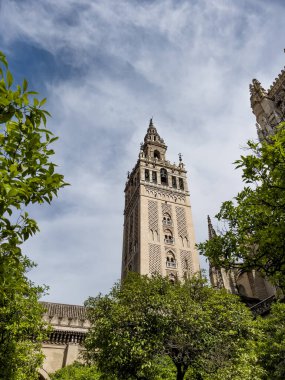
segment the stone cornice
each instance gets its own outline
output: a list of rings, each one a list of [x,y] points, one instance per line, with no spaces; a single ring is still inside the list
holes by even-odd
[[[153,165],[158,166],[162,168],[167,168],[171,170],[175,170],[182,173],[186,174],[187,172],[185,168],[181,166],[178,165],[178,167],[176,164],[166,160],[165,161],[159,160],[155,158],[151,158],[141,157],[138,161],[138,162],[142,162],[148,165]]]
[[[284,68],[281,72],[270,87],[268,91],[267,92],[270,97],[273,98],[280,89],[280,86],[281,88],[283,84],[284,86],[285,78],[285,72]]]
[[[162,196],[162,195],[166,196],[171,199],[175,200],[178,199],[185,202],[187,194],[188,196],[190,192],[171,188],[167,188],[167,190],[164,186],[160,185],[158,185],[152,184],[154,185],[146,184],[145,182],[144,186],[147,192],[152,194],[156,196],[158,195]]]
[[[65,345],[70,343],[82,345],[86,336],[86,332],[78,331],[72,330],[74,331],[66,330],[53,330],[49,335],[48,339],[43,343],[47,343],[56,344],[62,345]]]

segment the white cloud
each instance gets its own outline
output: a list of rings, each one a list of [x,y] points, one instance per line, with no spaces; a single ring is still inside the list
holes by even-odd
[[[123,192],[126,172],[134,166],[149,120],[152,115],[160,134],[168,145],[168,159],[177,162],[177,153],[182,152],[189,175],[191,197],[197,241],[207,238],[206,216],[217,213],[221,201],[231,198],[241,187],[240,177],[231,164],[240,154],[239,148],[250,137],[255,138],[255,121],[250,109],[248,86],[253,77],[258,77],[267,88],[284,63],[283,49],[284,33],[282,29],[284,8],[276,2],[236,1],[120,1],[111,0],[107,2],[50,0],[43,2],[28,0],[1,2],[0,32],[3,48],[11,58],[22,59],[13,47],[22,42],[52,54],[56,63],[71,71],[65,76],[39,84],[47,87],[48,107],[54,118],[48,123],[60,138],[56,146],[56,160],[71,186],[63,190],[59,199],[50,207],[33,208],[31,211],[39,221],[41,233],[27,244],[25,248],[39,265],[31,276],[36,282],[50,284],[50,300],[72,303],[81,302],[89,295],[107,291],[120,276],[120,267],[124,198]],[[38,59],[31,56],[31,61]]]

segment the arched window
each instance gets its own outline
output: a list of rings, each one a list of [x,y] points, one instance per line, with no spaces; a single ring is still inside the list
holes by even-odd
[[[163,223],[164,225],[168,225],[171,226],[172,224],[171,216],[167,213],[164,213],[163,216]]]
[[[167,244],[172,244],[174,243],[174,239],[172,235],[172,232],[169,230],[165,230],[164,242]]]
[[[169,276],[169,278],[170,282],[174,284],[176,281],[176,275],[174,273],[170,273]]]
[[[179,188],[182,190],[184,190],[184,183],[182,178],[179,178]]]
[[[155,150],[154,153],[154,158],[158,158],[156,159],[160,160],[160,156],[161,158],[160,153],[158,150]]]
[[[150,180],[149,171],[148,169],[145,169],[145,181],[149,181]]]
[[[172,176],[172,186],[173,188],[177,188],[177,184],[176,177],[174,176]]]
[[[153,183],[157,183],[157,172],[156,171],[152,171],[152,181]]]
[[[160,171],[161,180],[161,184],[166,185],[168,184],[168,178],[166,169],[162,168]]]
[[[176,261],[174,253],[172,251],[168,251],[167,253],[166,260],[166,267],[169,268],[176,269]]]

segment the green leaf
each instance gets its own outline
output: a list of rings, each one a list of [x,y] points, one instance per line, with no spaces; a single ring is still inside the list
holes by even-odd
[[[8,69],[7,71],[7,75],[6,73],[7,77],[7,81],[8,87],[9,89],[13,83],[13,77],[10,71]]]
[[[28,83],[26,79],[24,79],[23,82],[23,92],[27,92],[26,91],[28,87]]]
[[[41,100],[39,105],[40,107],[44,105],[45,104],[47,99],[45,98]]]

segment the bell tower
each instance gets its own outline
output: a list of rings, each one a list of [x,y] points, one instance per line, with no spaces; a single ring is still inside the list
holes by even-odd
[[[166,160],[166,153],[167,147],[157,131],[151,118],[144,141],[141,145],[138,161],[128,176],[125,188],[124,228],[122,262],[122,278],[124,278],[128,271],[134,271],[143,274],[152,274],[157,273],[168,277],[172,280],[185,278],[192,275],[200,270],[198,254],[195,247],[195,239],[186,173],[181,155],[179,155],[179,165],[173,164]]]

